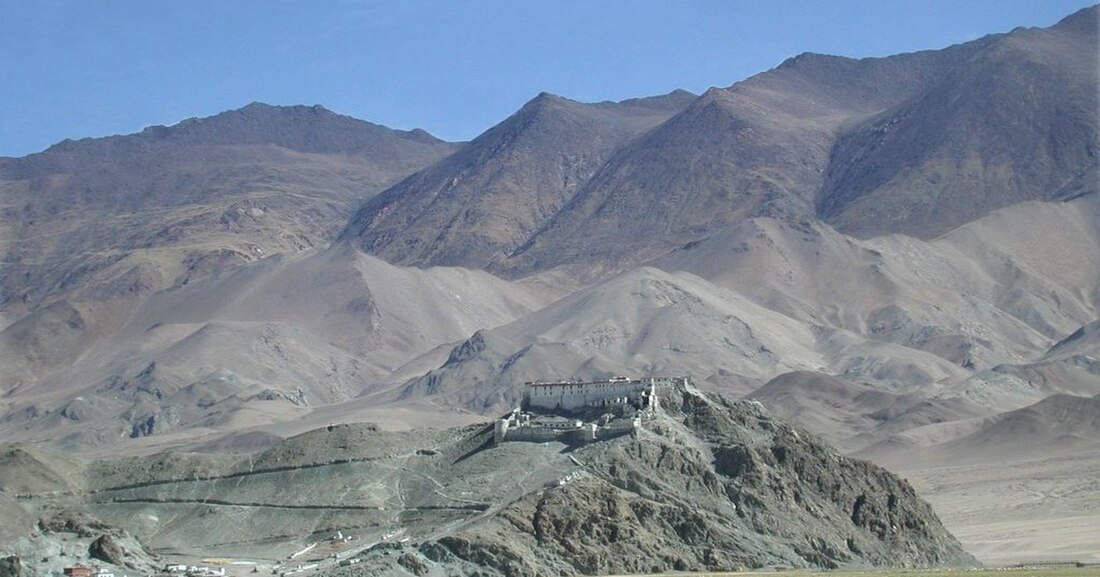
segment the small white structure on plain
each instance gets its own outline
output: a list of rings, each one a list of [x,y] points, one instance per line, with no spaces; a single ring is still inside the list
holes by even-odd
[[[303,549],[289,556],[288,559],[294,559],[308,552],[317,546],[317,542],[313,542],[308,545]]]

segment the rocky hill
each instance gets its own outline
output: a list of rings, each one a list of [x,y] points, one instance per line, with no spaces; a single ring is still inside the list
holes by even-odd
[[[765,567],[912,566],[966,565],[974,563],[905,482],[872,465],[842,457],[812,436],[774,419],[756,402],[730,402],[690,387],[662,392],[662,410],[635,435],[576,447],[559,444],[511,442],[493,446],[486,427],[387,434],[369,426],[334,426],[303,434],[246,460],[166,454],[154,459],[106,460],[85,464],[79,489],[87,505],[68,503],[69,515],[88,515],[130,533],[157,553],[282,558],[337,531],[358,537],[353,541],[328,543],[308,557],[361,558],[363,567],[400,571],[399,559],[434,571],[478,569],[505,575],[597,574],[673,570],[730,570]],[[14,485],[31,510],[46,511],[68,502],[43,490]],[[57,469],[49,460],[31,458],[22,468],[31,476]],[[324,560],[327,573],[341,574],[336,560]]]
[[[586,472],[561,486],[521,498],[490,519],[418,548],[429,559],[450,562],[457,560],[493,568],[506,575],[612,574],[702,570],[729,571],[770,566],[802,567],[967,565],[974,562],[940,526],[930,508],[919,501],[910,486],[874,466],[840,457],[811,436],[776,421],[752,403],[729,403],[717,397],[677,391],[665,408],[669,413],[636,438],[588,446],[574,452]]]

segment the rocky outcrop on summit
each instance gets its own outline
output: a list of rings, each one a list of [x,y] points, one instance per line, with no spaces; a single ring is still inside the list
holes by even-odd
[[[88,553],[91,558],[110,563],[117,566],[124,566],[126,553],[122,547],[108,534],[103,534],[94,540],[89,547]]]
[[[523,496],[489,519],[420,546],[419,551],[434,562],[485,566],[505,575],[561,575],[746,569],[767,566],[821,567],[970,565],[975,563],[908,484],[875,465],[842,457],[818,440],[770,417],[757,403],[733,403],[716,396],[682,389],[665,400],[664,414],[635,437],[585,446],[572,454],[585,465],[585,473],[561,486]]]

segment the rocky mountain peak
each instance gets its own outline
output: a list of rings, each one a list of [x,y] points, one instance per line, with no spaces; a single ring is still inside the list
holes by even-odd
[[[618,147],[673,116],[693,99],[689,93],[611,103],[586,104],[544,92],[535,97],[511,116],[482,134],[449,158],[414,175],[366,203],[340,237],[395,263],[419,265],[459,265],[483,268],[503,260],[566,205]]]
[[[1051,27],[1056,30],[1091,36],[1095,37],[1100,26],[1100,5],[1095,5],[1082,9],[1067,16]]]
[[[269,144],[306,152],[328,152],[349,151],[375,146],[380,139],[410,139],[415,141],[443,143],[433,137],[426,139],[427,132],[395,131],[382,126],[333,112],[320,105],[275,106],[254,101],[242,108],[228,111],[209,117],[188,119],[172,126],[157,126],[146,128],[140,135],[156,140],[174,141],[179,144],[213,145]]]
[[[1000,207],[1027,200],[1049,200],[1070,198],[1097,191],[1096,150],[1099,117],[1094,103],[1097,92],[1096,31],[1084,42],[1074,27],[1042,29],[1023,29],[947,49],[971,51],[970,57],[949,59],[945,74],[929,78],[924,89],[841,133],[833,146],[823,186],[817,196],[818,215],[845,232],[865,237],[895,232],[925,238],[935,237]],[[1092,10],[1077,17],[1087,21]]]

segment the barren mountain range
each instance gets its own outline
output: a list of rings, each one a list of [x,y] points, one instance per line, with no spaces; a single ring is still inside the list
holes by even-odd
[[[771,70],[724,89],[713,88],[661,125],[622,144],[582,184],[548,173],[564,192],[555,199],[561,207],[534,215],[534,231],[514,240],[502,263],[401,251],[426,237],[419,229],[397,226],[404,234],[391,234],[386,224],[424,220],[426,212],[476,220],[480,227],[532,220],[530,202],[497,203],[494,215],[465,214],[466,198],[456,192],[421,186],[398,187],[362,208],[345,235],[361,246],[401,264],[487,266],[514,276],[558,265],[599,264],[621,271],[751,217],[818,218],[861,237],[900,233],[927,240],[1004,206],[1027,200],[1063,199],[1095,192],[1096,134],[1095,14],[1086,10],[1044,30],[1020,30],[940,50],[861,60],[811,54],[797,55]],[[520,128],[542,135],[564,134],[581,105],[543,96],[480,138],[500,156],[521,155],[525,144],[514,139]],[[464,165],[432,168],[436,181],[465,183]],[[549,147],[539,165],[576,166],[562,151]],[[568,152],[582,154],[597,125],[572,128],[579,146]],[[605,123],[619,121],[619,115],[604,106]],[[634,114],[644,100],[629,103]]]
[[[258,105],[132,135],[64,142],[24,158],[0,158],[0,440],[67,449],[88,458],[175,450],[244,451],[332,423],[374,421],[386,429],[474,423],[515,407],[526,380],[690,373],[700,386],[733,398],[748,397],[852,454],[906,473],[973,554],[983,560],[1100,555],[1079,527],[1100,524],[1100,510],[1076,506],[1100,496],[1086,481],[1100,463],[1100,194],[1097,8],[1092,6],[1046,29],[1019,29],[939,50],[862,60],[806,53],[725,89],[587,104],[544,93],[469,143],[445,143],[422,131],[396,131],[313,107]],[[1029,482],[1076,486],[1074,492],[1035,486],[1045,509],[1006,497],[967,509],[951,508],[970,486],[952,474],[991,460],[977,489],[991,495],[1017,481],[1009,473],[1039,465],[1058,474]],[[1022,521],[1042,523],[1073,510],[1075,520],[1026,549]],[[977,540],[983,507],[995,512],[999,540]]]

